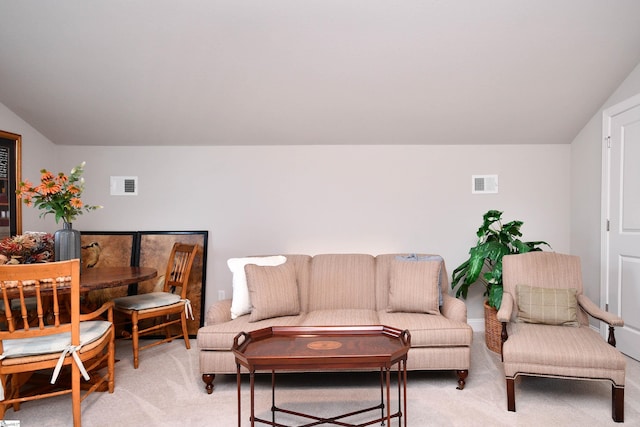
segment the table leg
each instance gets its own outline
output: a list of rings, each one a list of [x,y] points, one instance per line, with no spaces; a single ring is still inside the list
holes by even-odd
[[[397,366],[397,388],[398,410],[398,415],[399,413],[398,422],[398,426],[401,427],[402,418],[403,414],[402,412],[401,397],[401,365],[402,361],[400,361]]]
[[[405,359],[404,358],[402,362],[403,366],[403,391],[404,397],[403,395],[404,421],[404,427],[407,427],[407,368],[406,364],[407,360]]]
[[[386,367],[385,369],[386,373],[386,387],[387,405],[386,403],[387,411],[387,426],[389,426],[390,427],[391,417],[390,392],[390,367]]]
[[[241,379],[240,368],[240,364],[237,364],[237,403],[238,423],[238,427],[241,427]]]
[[[251,369],[250,374],[250,404],[251,408],[250,410],[251,414],[250,415],[250,419],[251,427],[254,427],[255,419],[255,401],[254,397],[255,375],[255,371]]]
[[[275,424],[275,413],[276,409],[275,400],[275,372],[276,371],[272,370],[272,405],[271,409],[272,413],[272,422],[274,426]]]
[[[384,417],[384,379],[383,370],[381,367],[380,372],[380,386],[381,406],[381,415],[380,417],[383,421]],[[384,426],[384,421],[380,424]]]

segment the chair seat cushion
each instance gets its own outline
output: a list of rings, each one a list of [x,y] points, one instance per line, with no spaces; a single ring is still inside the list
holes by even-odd
[[[178,295],[166,292],[152,292],[148,293],[117,298],[113,300],[116,307],[129,310],[140,310],[165,306],[177,303],[182,298]]]
[[[59,353],[65,350],[65,348],[71,344],[71,332],[64,332],[56,334],[39,337],[19,339],[7,339],[2,341],[4,352],[0,355],[0,359],[15,358],[42,354]],[[86,321],[80,323],[80,345],[83,346],[91,343],[101,337],[109,330],[111,323],[107,321]]]
[[[508,339],[503,346],[503,356],[505,373],[509,378],[521,374],[546,375],[552,376],[611,379],[618,385],[624,385],[624,374],[626,363],[624,356],[614,347],[610,345],[596,332],[585,326],[567,328],[567,327],[536,324],[517,323],[512,325]]]

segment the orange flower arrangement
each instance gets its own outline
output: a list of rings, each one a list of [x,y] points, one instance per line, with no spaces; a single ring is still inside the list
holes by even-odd
[[[45,169],[41,170],[40,184],[36,187],[28,180],[20,183],[20,187],[16,192],[19,198],[22,198],[24,202],[27,206],[34,206],[44,211],[40,216],[44,216],[51,213],[55,215],[56,224],[61,219],[67,223],[71,223],[80,215],[85,211],[90,211],[101,208],[102,206],[85,205],[81,200],[81,196],[84,189],[84,180],[81,176],[84,170],[85,162],[72,169],[68,177],[63,172],[56,175]]]

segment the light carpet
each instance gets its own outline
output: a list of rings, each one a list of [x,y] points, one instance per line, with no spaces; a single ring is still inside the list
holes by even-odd
[[[507,412],[504,375],[499,356],[486,348],[483,333],[475,333],[469,377],[464,390],[456,390],[456,376],[451,372],[408,372],[407,424],[412,427],[431,426],[595,426],[618,425],[611,420],[611,386],[608,382],[576,381],[528,377],[522,377],[516,381],[516,412]],[[237,396],[235,375],[217,375],[213,395],[207,395],[199,372],[197,343],[192,339],[192,350],[186,350],[182,341],[154,347],[141,353],[139,370],[132,369],[131,341],[117,340],[116,386],[114,394],[94,393],[83,402],[82,419],[84,427],[139,426],[216,426],[225,427],[237,425]],[[380,400],[379,377],[374,373],[284,374],[278,376],[276,403],[280,406],[328,417],[368,405],[376,405]],[[5,420],[20,420],[21,427],[68,426],[72,425],[70,396],[62,396],[23,404],[19,411],[7,410]],[[625,426],[640,426],[640,362],[628,358],[625,398]],[[270,420],[271,394],[270,374],[258,375],[256,383],[256,416]],[[242,426],[249,425],[249,391],[248,376],[243,376]],[[309,421],[278,414],[277,421],[289,425],[300,425]],[[348,418],[351,423],[363,422],[364,416]],[[396,408],[397,388],[392,394],[392,409]]]

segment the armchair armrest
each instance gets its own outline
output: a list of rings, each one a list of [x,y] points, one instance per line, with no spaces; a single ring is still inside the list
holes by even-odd
[[[497,313],[497,318],[500,322],[507,323],[511,321],[512,314],[513,308],[513,300],[512,295],[508,293],[504,293],[502,299],[500,308]]]
[[[606,323],[610,326],[617,327],[624,327],[624,322],[622,318],[618,316],[603,310],[594,303],[586,296],[582,294],[577,296],[577,300],[581,308],[588,314],[593,317]]]
[[[107,320],[113,324],[113,309],[114,305],[113,301],[106,301],[102,306],[95,310],[89,313],[80,314],[80,321],[84,321],[91,320],[98,318],[105,312],[107,312]]]
[[[210,325],[222,323],[232,320],[230,311],[232,299],[227,299],[215,302],[208,310],[206,316],[205,325]]]
[[[449,319],[467,323],[467,309],[466,305],[463,301],[448,294],[443,291],[443,304],[440,309],[442,315]]]

